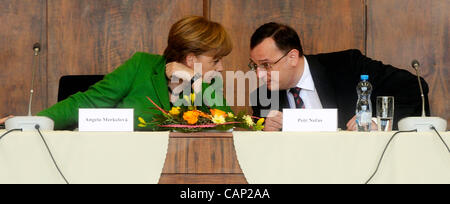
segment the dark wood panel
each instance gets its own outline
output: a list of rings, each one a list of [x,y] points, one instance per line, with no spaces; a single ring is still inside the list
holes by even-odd
[[[162,174],[160,179],[159,184],[248,184],[244,175],[242,174]]]
[[[0,118],[6,114],[25,115],[28,113],[28,106],[31,84],[32,73],[33,47],[34,43],[39,42],[42,46],[40,66],[37,66],[36,78],[34,98],[33,103],[33,114],[39,111],[47,105],[46,66],[46,25],[45,0],[3,0],[0,4],[0,24],[1,28],[0,33],[0,85],[2,92],[0,99]],[[39,65],[39,60],[35,63]]]
[[[194,133],[176,133],[174,132],[170,134],[170,138],[233,138],[233,134],[231,133],[210,133],[206,132]]]
[[[450,65],[449,54],[450,50],[449,43],[449,38],[450,0],[431,1],[425,0],[368,0],[368,30],[367,53],[369,57],[381,60],[385,63],[414,72],[410,66],[412,59],[418,59],[422,65],[422,74],[430,86],[430,92],[429,96],[432,114],[442,117],[450,121],[449,82],[449,69]]]
[[[249,49],[251,35],[260,26],[266,23],[273,21],[290,25],[299,33],[306,54],[311,54],[336,51],[353,48],[359,49],[365,52],[365,9],[364,0],[285,0],[281,1],[277,0],[211,0],[211,19],[221,23],[226,27],[232,37],[234,45],[234,49],[230,56],[225,59],[225,67],[229,70],[239,70],[248,71]],[[250,109],[240,107],[234,107],[234,110]]]
[[[110,0],[106,1],[100,0],[48,0],[49,61],[49,73],[48,77],[49,85],[49,92],[48,97],[50,105],[56,102],[58,81],[62,75],[75,74],[105,74],[112,71],[138,51],[143,51],[158,54],[162,54],[166,46],[168,32],[172,24],[187,15],[203,15],[203,0],[176,0],[172,1],[162,0]]]
[[[166,158],[165,164],[163,169],[163,173],[172,174],[218,174],[243,173],[238,162],[232,138],[199,138],[195,137],[193,138],[170,138],[169,143],[168,152]]]

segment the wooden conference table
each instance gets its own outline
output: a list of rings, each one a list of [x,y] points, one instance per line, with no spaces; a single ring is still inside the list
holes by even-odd
[[[161,132],[107,133],[87,133],[62,131],[43,133],[62,171],[70,183],[144,183],[177,184],[233,184],[324,183],[364,183],[374,171],[385,146],[393,133],[383,133],[375,132],[369,133],[347,132],[323,133],[277,133],[255,132],[213,133],[186,134]],[[378,173],[370,183],[450,183],[450,154],[435,133],[411,133],[399,134],[388,150]],[[64,183],[54,166],[37,132],[15,132],[0,140],[0,183]],[[450,145],[450,134],[445,132],[441,134],[446,142]],[[0,129],[0,135],[6,131]]]

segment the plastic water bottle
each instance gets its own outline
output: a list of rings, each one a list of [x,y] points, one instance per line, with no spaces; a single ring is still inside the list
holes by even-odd
[[[369,76],[367,75],[361,75],[361,81],[358,85],[357,87],[358,99],[356,107],[356,118],[357,130],[360,132],[370,132],[372,124],[372,109],[371,98],[372,86],[368,80],[369,80]]]

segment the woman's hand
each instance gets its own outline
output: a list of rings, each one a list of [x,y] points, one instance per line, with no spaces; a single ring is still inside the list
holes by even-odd
[[[190,84],[191,81],[195,74],[194,75],[194,70],[181,63],[173,62],[166,65],[166,76],[168,77],[169,81],[169,86],[171,90],[176,92],[177,93],[183,90],[180,89],[175,90],[178,86],[179,88],[182,83]],[[197,79],[194,83],[193,83],[191,88],[193,89],[195,93],[198,93],[202,88],[202,80]],[[180,79],[184,80],[181,82],[178,80]]]
[[[187,81],[190,81],[194,75],[194,70],[190,68],[183,64],[175,62],[173,62],[166,65],[166,75],[170,82],[175,76],[175,78],[180,79]]]

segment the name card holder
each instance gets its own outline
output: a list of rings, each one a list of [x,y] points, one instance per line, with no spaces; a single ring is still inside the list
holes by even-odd
[[[283,109],[283,132],[338,132],[338,114],[337,109]]]
[[[79,109],[79,131],[82,132],[134,132],[134,109]]]

